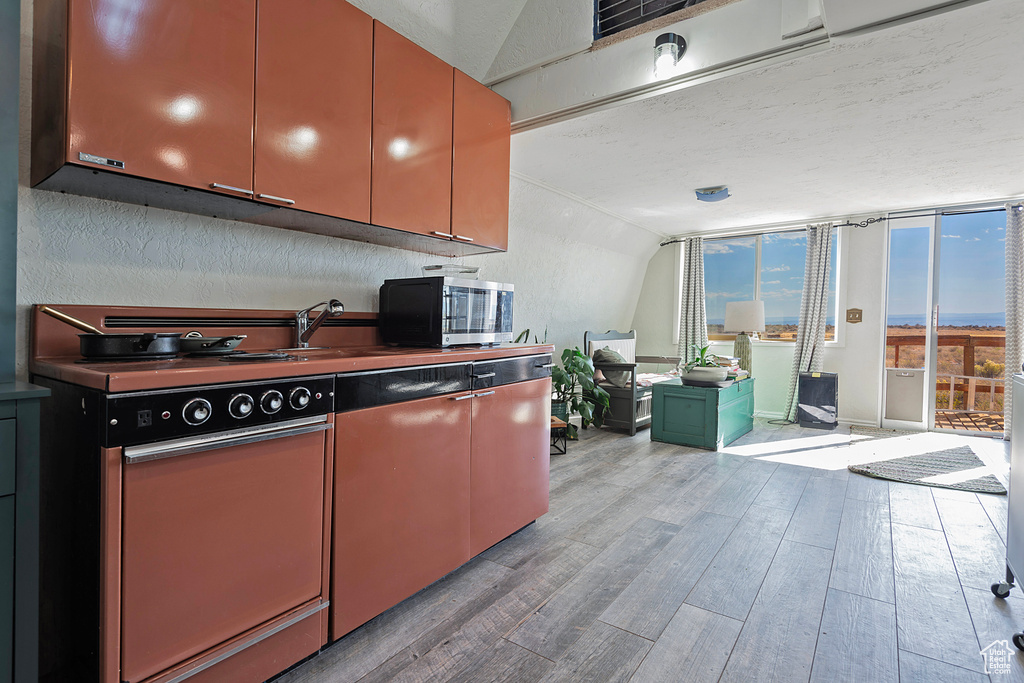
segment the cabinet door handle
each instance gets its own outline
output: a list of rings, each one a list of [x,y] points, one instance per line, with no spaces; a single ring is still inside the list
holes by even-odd
[[[474,242],[474,240],[475,239],[468,237],[455,234],[451,236],[457,240],[468,242]]]
[[[476,398],[476,395],[474,394],[470,394],[462,396],[454,397],[451,399],[455,401],[459,401]]]
[[[269,200],[286,204],[290,205],[294,205],[296,202],[290,199],[267,194],[258,194],[256,198]]]
[[[214,189],[219,189],[226,190],[243,194],[248,196],[252,196],[254,194],[252,190],[247,190],[245,189],[218,183],[211,183],[210,187]]]
[[[454,236],[450,234],[438,231],[432,231],[430,234],[442,237],[451,238]]]
[[[472,378],[477,379],[481,379],[495,377],[497,373],[491,372],[492,373],[476,374],[471,375]]]
[[[479,394],[474,394],[475,397],[482,397],[492,395],[496,393],[495,391],[487,391],[489,392],[477,393]]]
[[[554,367],[555,363],[550,363],[546,364],[536,365],[537,368],[549,369]]]

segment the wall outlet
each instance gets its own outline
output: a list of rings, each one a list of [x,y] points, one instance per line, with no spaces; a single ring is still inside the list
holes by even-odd
[[[139,428],[143,427],[147,427],[152,425],[152,410],[139,410],[137,413],[137,425]]]
[[[862,309],[852,308],[854,309],[847,309],[846,314],[846,321],[849,323],[859,323],[863,321],[863,313]]]

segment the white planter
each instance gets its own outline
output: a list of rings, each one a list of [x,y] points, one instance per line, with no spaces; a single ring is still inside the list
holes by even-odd
[[[683,377],[691,380],[703,382],[719,382],[727,380],[728,368],[720,367],[694,367],[687,373]]]

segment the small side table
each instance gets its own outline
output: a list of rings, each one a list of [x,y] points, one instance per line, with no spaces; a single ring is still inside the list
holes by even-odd
[[[566,454],[567,450],[567,423],[557,417],[551,416],[550,421],[551,443],[551,450],[553,454]]]

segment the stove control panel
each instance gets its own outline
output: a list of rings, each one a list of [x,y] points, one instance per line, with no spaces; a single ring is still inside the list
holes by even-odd
[[[109,447],[139,445],[170,439],[275,423],[291,419],[333,413],[334,393],[334,376],[316,376],[163,390],[109,395],[105,397],[106,411],[104,446]]]

